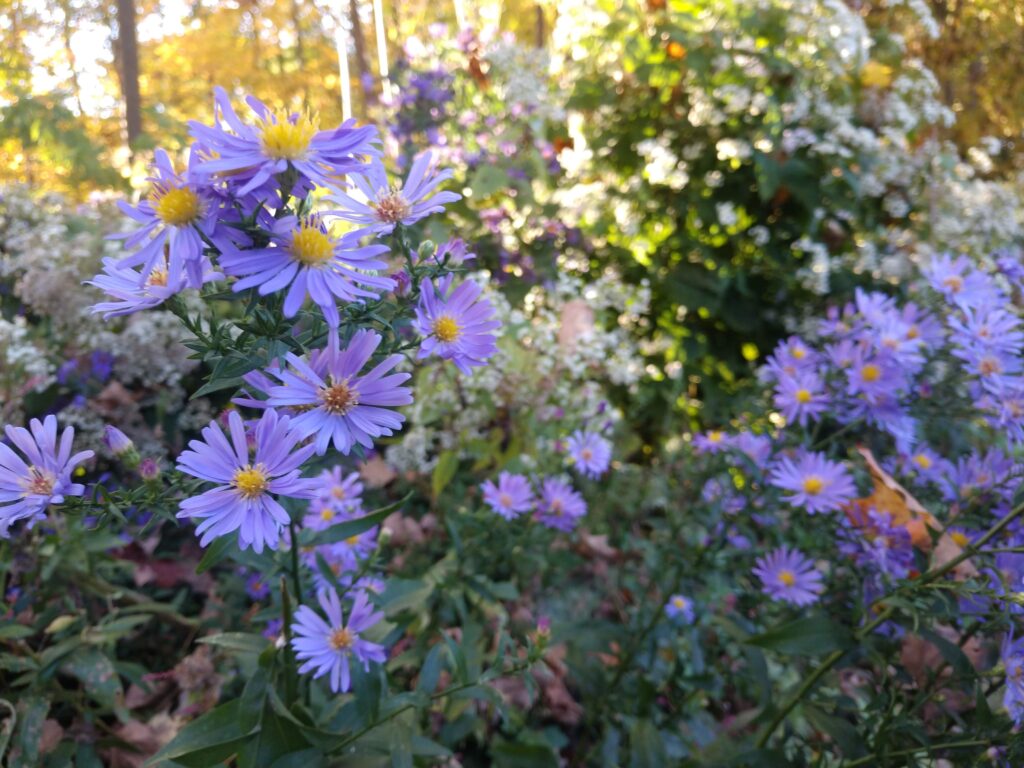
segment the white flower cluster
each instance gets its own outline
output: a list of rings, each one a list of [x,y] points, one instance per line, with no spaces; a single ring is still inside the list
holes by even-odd
[[[510,109],[515,105],[525,108],[530,114],[545,120],[560,120],[565,115],[560,102],[551,92],[551,79],[548,74],[549,58],[543,49],[524,47],[511,34],[503,34],[495,37],[491,43],[485,45],[484,56],[490,65],[489,74],[498,95]]]
[[[183,333],[177,319],[169,312],[158,310],[141,313],[121,322],[106,322],[88,310],[103,296],[100,291],[82,283],[100,271],[102,257],[118,252],[121,243],[106,240],[102,233],[116,230],[116,211],[108,203],[73,206],[58,195],[38,196],[22,185],[0,189],[0,283],[6,285],[15,299],[32,315],[46,319],[45,323],[27,325],[24,329],[43,358],[60,364],[71,356],[102,352],[115,356],[115,377],[125,384],[131,383],[150,389],[173,389],[179,398],[185,397],[179,381],[196,366],[180,343]]]
[[[23,421],[20,409],[23,397],[30,393],[43,391],[53,382],[55,369],[47,355],[47,351],[33,340],[24,317],[16,317],[10,322],[0,315],[0,419],[5,423],[19,424]]]

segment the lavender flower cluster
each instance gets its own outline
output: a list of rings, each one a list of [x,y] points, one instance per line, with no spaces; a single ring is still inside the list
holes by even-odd
[[[215,297],[221,283],[249,300],[249,310],[262,304],[288,321],[266,334],[287,349],[261,370],[248,371],[234,404],[261,413],[251,420],[232,410],[223,422],[212,420],[178,458],[177,469],[208,487],[188,485],[177,517],[196,521],[201,546],[231,535],[243,551],[303,547],[301,559],[312,573],[327,622],[306,605],[296,612],[292,643],[305,672],[328,676],[334,691],[350,687],[350,657],[365,665],[385,660],[385,648],[361,637],[382,615],[372,609],[368,591],[379,591],[381,582],[360,567],[376,548],[377,528],[337,542],[303,546],[291,510],[296,502],[310,504],[301,527],[314,533],[363,515],[359,478],[335,468],[314,479],[302,474],[306,462],[333,449],[343,455],[373,449],[375,440],[400,432],[405,418],[398,408],[414,402],[403,352],[418,346],[418,359],[435,356],[466,372],[485,365],[495,351],[499,320],[476,282],[459,282],[447,267],[459,243],[413,251],[407,242],[408,228],[461,197],[439,189],[452,173],[437,170],[428,151],[415,158],[404,182],[392,180],[385,169],[376,128],[347,123],[322,131],[317,114],[274,111],[250,95],[250,120],[238,116],[225,90],[216,89],[213,125],[190,122],[192,142],[185,167],[177,168],[166,151],[156,150],[148,194],[136,205],[119,206],[137,226],[112,238],[123,240],[129,254],[105,259],[103,272],[89,282],[109,295],[92,309],[109,320],[166,304],[189,323],[179,295],[191,289]],[[0,443],[0,537],[21,520],[31,527],[69,496],[83,496],[86,486],[72,481],[92,452],[71,453],[72,427],[58,437],[55,416],[26,430],[7,427],[7,436],[23,455]],[[123,432],[107,430],[109,451],[139,468],[139,456]],[[384,323],[372,310],[390,302],[398,307]],[[351,600],[347,622],[337,592],[341,588]],[[253,594],[263,594],[267,583],[254,573]]]

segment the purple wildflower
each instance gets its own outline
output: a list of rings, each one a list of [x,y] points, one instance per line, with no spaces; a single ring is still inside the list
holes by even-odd
[[[499,474],[497,486],[493,481],[487,480],[481,487],[484,500],[494,512],[505,519],[510,520],[530,510],[534,504],[533,494],[528,479],[522,475],[512,474],[504,471]]]
[[[217,217],[217,207],[212,197],[197,183],[193,175],[187,171],[184,175],[176,173],[166,152],[157,149],[152,167],[153,176],[149,177],[152,187],[149,196],[134,207],[124,202],[118,203],[123,213],[143,225],[139,229],[110,237],[124,240],[128,248],[140,248],[137,252],[121,260],[118,265],[122,270],[142,264],[142,275],[139,280],[140,285],[146,285],[156,271],[163,269],[177,276],[183,273],[192,287],[199,288],[204,281],[204,245],[200,231],[210,237],[214,234]],[[170,261],[164,266],[165,258]]]
[[[86,283],[104,291],[111,300],[95,304],[91,309],[91,313],[102,313],[105,319],[127,315],[158,306],[187,287],[187,281],[179,260],[171,260],[168,269],[154,267],[148,271],[148,276],[124,266],[119,262],[108,258],[103,261],[104,267],[102,272]]]
[[[695,614],[694,605],[691,599],[679,594],[670,597],[665,607],[666,614],[673,620],[680,620],[690,625],[695,620]]]
[[[840,463],[830,461],[822,454],[814,452],[802,452],[794,459],[783,456],[771,470],[769,479],[772,485],[791,493],[783,499],[795,506],[802,506],[811,514],[836,510],[855,497],[856,491],[853,481],[845,467]]]
[[[265,545],[276,548],[281,530],[289,521],[288,514],[272,495],[307,499],[312,495],[315,481],[301,478],[299,467],[313,452],[313,446],[296,447],[304,436],[293,428],[291,420],[268,408],[257,423],[252,434],[254,446],[250,449],[244,424],[236,411],[228,415],[230,444],[216,421],[212,422],[202,431],[203,441],[193,440],[177,460],[179,470],[205,481],[216,483],[218,487],[182,501],[178,518],[201,518],[197,529],[202,547],[208,545],[214,538],[238,531],[241,549],[251,547],[261,553]]]
[[[279,381],[281,385],[269,387],[267,404],[272,407],[298,408],[304,410],[293,419],[293,428],[304,437],[315,437],[315,451],[321,455],[325,454],[332,441],[338,451],[347,455],[356,443],[371,449],[375,438],[392,435],[404,423],[404,416],[392,408],[412,403],[411,389],[400,385],[411,377],[407,372],[385,375],[403,360],[400,354],[391,355],[365,374],[359,374],[382,341],[382,337],[374,331],[361,330],[356,332],[345,349],[332,348],[322,357],[323,369],[320,373],[308,362],[290,353],[286,358],[291,367],[283,369],[270,368],[265,372]]]
[[[610,464],[612,449],[611,443],[596,433],[577,430],[568,440],[568,450],[571,458],[581,473],[586,477],[597,478],[607,470]]]
[[[252,600],[258,601],[263,600],[270,596],[271,591],[269,583],[257,573],[253,573],[248,576],[245,587],[246,593]]]
[[[369,273],[388,267],[378,257],[389,249],[381,244],[360,246],[358,233],[351,233],[338,237],[333,236],[318,215],[302,218],[287,216],[269,223],[269,233],[273,246],[252,250],[225,249],[220,262],[227,274],[241,277],[232,288],[237,293],[257,286],[260,295],[267,295],[288,288],[283,307],[284,316],[291,318],[296,314],[308,295],[322,311],[325,319],[333,329],[340,323],[337,301],[351,302],[378,297],[379,293],[395,287],[392,278]]]
[[[569,483],[559,478],[551,477],[543,481],[536,514],[538,520],[546,526],[563,531],[570,531],[575,525],[577,520],[585,515],[587,511],[587,505],[580,493],[574,490]]]
[[[225,91],[218,86],[214,91],[215,122],[212,127],[193,121],[189,123],[192,134],[208,152],[208,156],[192,164],[196,173],[207,175],[220,174],[238,187],[236,195],[243,196],[263,186],[291,168],[299,174],[297,189],[284,192],[304,192],[314,184],[329,186],[337,184],[342,176],[359,170],[362,166],[356,155],[378,155],[373,143],[378,139],[376,129],[371,126],[356,127],[354,119],[347,121],[333,130],[320,131],[318,117],[308,112],[299,114],[271,110],[252,95],[245,100],[257,118],[254,125],[243,123],[236,114]]]
[[[448,191],[434,192],[439,185],[453,176],[452,170],[436,172],[431,168],[431,152],[421,153],[414,161],[404,184],[390,184],[383,162],[376,158],[360,172],[350,176],[362,200],[340,191],[330,197],[328,201],[338,203],[344,209],[336,211],[337,215],[364,227],[361,231],[384,235],[392,232],[396,224],[408,226],[430,215],[444,211],[444,205],[461,199],[461,195]]]
[[[10,426],[4,427],[8,440],[22,452],[24,459],[4,443],[0,443],[0,538],[8,538],[10,525],[20,520],[27,520],[30,527],[37,521],[44,518],[47,508],[52,504],[61,504],[67,496],[82,496],[85,489],[83,485],[72,482],[71,476],[75,467],[95,454],[88,450],[71,455],[74,430],[71,426],[64,429],[58,442],[56,417],[50,414],[42,422],[32,418],[28,429]]]
[[[306,604],[297,609],[292,627],[293,637],[291,643],[298,659],[305,662],[299,669],[300,673],[313,672],[316,679],[328,674],[331,690],[336,693],[346,693],[350,687],[350,657],[361,663],[368,671],[370,662],[383,663],[386,659],[386,651],[382,645],[365,640],[359,635],[384,618],[382,613],[373,611],[364,592],[356,593],[346,625],[337,591],[328,590],[318,593],[318,599],[327,621]]]
[[[818,600],[823,589],[822,577],[812,562],[796,550],[791,550],[783,546],[758,559],[753,572],[762,582],[763,592],[776,601],[781,600],[800,606],[810,605]]]
[[[711,430],[707,432],[696,434],[693,439],[693,446],[697,453],[704,454],[704,453],[715,454],[723,450],[732,446],[732,438],[721,431],[717,430]]]
[[[490,301],[481,297],[482,289],[473,281],[465,281],[452,290],[452,276],[448,275],[439,281],[437,293],[431,280],[425,280],[421,285],[422,293],[416,310],[416,328],[423,337],[418,356],[419,360],[435,354],[443,359],[451,360],[460,371],[468,374],[473,367],[483,366],[497,351],[496,337],[492,332],[501,327],[501,323],[495,318],[495,310]]]
[[[809,419],[814,419],[828,408],[829,400],[823,384],[816,374],[809,372],[798,372],[792,376],[781,377],[777,383],[774,402],[788,422],[804,426]]]

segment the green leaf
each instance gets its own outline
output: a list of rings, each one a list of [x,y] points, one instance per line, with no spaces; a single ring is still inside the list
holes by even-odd
[[[428,582],[417,579],[410,579],[392,578],[387,581],[385,588],[379,598],[379,605],[384,611],[386,615],[390,616],[403,610],[417,606],[422,608],[433,591],[433,586]]]
[[[61,665],[64,672],[77,678],[82,682],[84,690],[90,698],[114,710],[120,709],[123,705],[123,687],[111,660],[98,647],[85,647],[77,650]]]
[[[866,755],[866,750],[856,727],[844,718],[829,714],[815,706],[805,703],[803,707],[803,712],[810,724],[818,730],[829,735],[841,749],[844,758],[853,759]]]
[[[748,644],[772,650],[785,655],[799,655],[818,656],[838,650],[844,650],[854,647],[854,640],[850,632],[844,627],[822,616],[812,616],[791,622],[758,635],[751,636],[744,641]]]
[[[252,633],[230,632],[198,638],[198,642],[225,648],[240,653],[251,653],[259,655],[268,647],[269,641],[261,635]]]
[[[437,643],[430,649],[420,670],[416,690],[429,695],[433,693],[437,687],[442,669],[443,663],[442,653],[445,647],[441,643]]]
[[[13,705],[5,699],[0,699],[0,708],[6,710],[4,718],[0,723],[0,763],[1,765],[17,721],[17,713]]]
[[[233,549],[237,549],[237,545],[233,536],[222,536],[215,539],[205,551],[196,569],[196,574],[201,574],[207,571],[221,561],[226,558]]]
[[[31,628],[15,622],[11,621],[0,624],[0,640],[13,640],[22,639],[34,635],[35,631]]]
[[[664,742],[660,733],[654,724],[648,720],[636,720],[629,731],[630,761],[630,768],[660,768],[668,763]]]
[[[187,725],[162,749],[147,762],[145,766],[156,766],[164,761],[173,760],[187,765],[186,760],[199,758],[210,760],[205,764],[209,767],[228,758],[244,745],[251,734],[244,733],[239,726],[240,700],[234,699],[212,710]]]
[[[260,718],[265,704],[269,679],[266,669],[259,667],[246,684],[240,699],[239,710],[239,726],[242,731],[250,731],[260,723]]]
[[[498,741],[491,747],[491,756],[493,760],[493,765],[499,768],[557,768],[559,763],[556,753],[548,746],[536,744],[527,744],[505,741]]]
[[[402,499],[357,519],[335,524],[311,537],[308,543],[312,545],[318,545],[338,542],[360,534],[381,523],[391,514],[403,506],[412,496],[411,492]]]
[[[444,451],[440,455],[433,471],[431,481],[433,497],[436,500],[454,477],[458,468],[459,460],[458,453],[454,451]]]

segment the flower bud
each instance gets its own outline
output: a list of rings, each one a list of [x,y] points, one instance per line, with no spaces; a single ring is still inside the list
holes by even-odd
[[[134,469],[139,465],[139,455],[131,439],[120,430],[112,425],[106,425],[103,440],[114,456],[120,459],[127,468]]]
[[[158,463],[154,458],[147,457],[140,462],[138,469],[139,473],[143,480],[148,483],[152,483],[158,481],[161,475],[161,471]]]
[[[433,256],[436,251],[436,246],[434,242],[430,240],[426,240],[422,242],[417,250],[418,260],[421,262]]]

